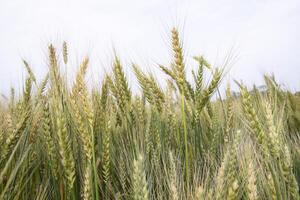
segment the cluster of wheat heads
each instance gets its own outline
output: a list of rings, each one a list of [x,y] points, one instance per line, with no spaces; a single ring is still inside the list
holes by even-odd
[[[255,87],[250,90],[239,82],[240,93],[232,93],[228,85],[225,98],[210,98],[218,91],[223,75],[223,70],[212,67],[202,56],[194,57],[197,70],[193,70],[193,81],[187,79],[182,42],[176,29],[172,29],[171,36],[173,58],[170,66],[157,66],[168,76],[166,87],[162,89],[153,74],[144,72],[137,64],[131,65],[139,84],[141,90],[136,94],[132,92],[120,59],[115,56],[111,74],[106,74],[101,86],[90,90],[85,81],[85,75],[89,66],[89,59],[85,58],[80,65],[75,79],[72,85],[68,84],[60,66],[66,66],[69,60],[67,44],[63,43],[63,63],[59,62],[57,50],[50,44],[49,49],[49,72],[42,81],[38,82],[28,63],[24,61],[28,73],[22,94],[16,95],[12,88],[10,96],[0,102],[0,199],[20,200],[39,199],[83,200],[115,199],[152,200],[209,199],[288,199],[299,200],[300,156],[300,98],[288,91],[281,88],[272,77],[265,76],[266,89],[262,91]]]

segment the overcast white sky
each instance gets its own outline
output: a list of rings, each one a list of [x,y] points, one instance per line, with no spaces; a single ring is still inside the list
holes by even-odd
[[[125,70],[129,75],[130,82],[134,82],[133,77],[130,73],[130,62],[135,61],[144,68],[156,72],[154,69],[157,62],[167,64],[170,58],[169,43],[169,30],[174,25],[178,25],[184,40],[185,53],[188,61],[194,55],[204,55],[213,63],[221,63],[225,55],[233,49],[233,54],[239,58],[225,79],[241,79],[248,84],[262,84],[262,74],[273,72],[278,80],[294,91],[300,89],[300,0],[294,0],[154,0],[111,0],[107,1],[99,0],[0,0],[0,91],[4,93],[8,92],[11,85],[20,90],[25,74],[21,59],[24,58],[28,60],[34,71],[41,79],[47,68],[47,44],[52,41],[61,51],[61,44],[64,39],[69,43],[72,63],[67,67],[73,72],[84,55],[90,55],[91,61],[89,80],[99,80],[103,75],[103,69],[109,66],[114,46],[124,63]],[[194,65],[189,65],[190,70]]]

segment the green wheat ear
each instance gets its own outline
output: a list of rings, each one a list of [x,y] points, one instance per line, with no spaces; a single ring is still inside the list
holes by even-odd
[[[27,61],[23,59],[23,62],[26,69],[28,73],[31,80],[35,83],[36,83],[36,78],[34,74]]]
[[[43,123],[43,129],[45,141],[47,148],[49,159],[49,165],[51,166],[53,175],[56,180],[58,179],[58,168],[56,146],[55,137],[53,133],[52,135],[52,125],[50,111],[48,102],[44,101],[43,112],[44,110]]]
[[[212,80],[211,81],[208,87],[204,89],[201,95],[201,98],[198,104],[197,105],[197,111],[199,114],[208,102],[211,97],[218,87],[221,80],[222,74],[222,72],[218,69],[216,69],[213,74]]]
[[[138,159],[135,159],[133,164],[134,168],[133,173],[133,199],[136,200],[148,200],[149,198],[148,185],[146,180],[146,176],[143,163],[144,163],[144,159],[142,155],[140,153],[137,158]]]
[[[238,195],[239,183],[237,177],[237,165],[238,159],[237,155],[239,146],[239,144],[241,137],[241,132],[239,129],[236,133],[235,137],[232,144],[227,151],[222,162],[220,167],[218,171],[216,182],[216,198],[218,199],[222,199],[225,197],[229,199],[236,199]]]
[[[92,168],[91,163],[88,163],[86,167],[85,166],[83,181],[83,186],[82,199],[85,200],[91,200],[93,195],[92,194]]]
[[[281,169],[284,175],[286,184],[287,185],[287,189],[290,195],[291,199],[299,200],[300,198],[299,191],[299,187],[295,176],[293,172],[293,169],[291,155],[289,148],[288,148],[286,144],[283,148],[283,159],[282,164],[281,162],[282,167]]]
[[[108,121],[107,124],[107,126],[104,132],[103,137],[103,154],[102,159],[103,165],[102,169],[103,179],[105,184],[109,184],[108,183],[110,176],[110,140],[111,134],[110,132],[111,128],[110,121]]]
[[[64,41],[63,44],[63,58],[64,64],[67,64],[68,62],[68,46],[66,41]]]
[[[133,64],[133,69],[141,87],[146,98],[149,103],[153,105],[161,112],[165,101],[165,96],[158,84],[153,76],[153,75],[148,76],[141,71],[137,65]]]
[[[229,83],[226,90],[226,103],[227,101],[226,110],[226,125],[224,138],[224,142],[227,143],[228,143],[232,129],[233,129],[233,125],[234,119],[233,121],[234,110],[233,105],[234,107],[232,94]]]
[[[51,102],[52,105],[55,109],[54,116],[55,116],[54,120],[58,142],[58,147],[60,155],[61,160],[61,164],[63,168],[65,180],[69,194],[73,192],[75,178],[75,162],[72,150],[71,142],[72,142],[70,135],[68,131],[67,113],[64,96],[63,83],[61,79],[59,68],[56,56],[56,52],[53,46],[51,44],[49,47],[49,61],[50,75],[51,97],[52,97]]]
[[[116,55],[113,66],[113,70],[114,80],[115,87],[117,90],[114,94],[118,101],[119,106],[123,113],[127,108],[129,101],[130,103],[131,97],[131,92],[125,75],[120,60]]]
[[[246,186],[249,199],[251,200],[255,200],[259,199],[258,193],[257,182],[257,177],[256,168],[253,160],[250,160],[247,167],[247,186]]]
[[[242,108],[246,117],[246,118],[248,121],[255,137],[262,150],[262,154],[263,153],[265,158],[268,158],[269,156],[269,150],[267,144],[265,131],[264,131],[261,123],[253,106],[251,101],[251,97],[246,87],[241,85],[240,84],[241,92]]]
[[[178,200],[179,198],[178,190],[177,185],[177,173],[176,166],[173,156],[172,152],[170,150],[169,154],[170,164],[170,174],[169,172],[170,178],[169,179],[170,185],[169,183],[170,191],[170,195],[172,200]]]

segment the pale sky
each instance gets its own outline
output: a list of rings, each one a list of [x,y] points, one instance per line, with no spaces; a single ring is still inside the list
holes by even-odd
[[[64,40],[68,42],[71,56],[71,63],[68,67],[69,71],[75,71],[80,61],[85,55],[89,55],[91,60],[90,71],[88,81],[98,84],[103,76],[104,68],[108,69],[113,55],[113,48],[115,48],[123,63],[131,84],[135,83],[131,70],[130,63],[134,61],[144,69],[156,72],[158,79],[162,76],[157,69],[156,63],[168,64],[170,59],[169,33],[172,26],[178,26],[182,35],[188,70],[197,66],[191,60],[193,55],[204,55],[213,63],[221,63],[230,51],[237,58],[229,73],[224,80],[235,79],[242,80],[247,84],[261,84],[263,73],[274,73],[280,83],[295,91],[300,89],[300,0],[178,0],[111,0],[107,1],[99,0],[0,0],[0,92],[7,94],[11,85],[20,90],[26,73],[22,64],[22,58],[26,59],[30,64],[38,79],[42,79],[47,69],[47,46],[51,41],[61,52],[61,45]]]

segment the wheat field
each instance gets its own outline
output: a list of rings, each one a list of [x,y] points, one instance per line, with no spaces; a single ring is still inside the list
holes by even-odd
[[[225,75],[226,66],[219,68],[214,67],[202,56],[195,56],[191,81],[187,77],[187,73],[181,38],[177,29],[173,28],[170,32],[173,58],[170,62],[170,66],[156,65],[166,76],[165,87],[161,86],[154,75],[146,72],[136,63],[126,67],[133,71],[138,82],[139,92],[132,91],[120,57],[114,56],[112,72],[105,75],[101,86],[93,87],[87,86],[85,76],[89,67],[89,57],[85,58],[80,64],[75,78],[70,85],[61,69],[68,63],[68,44],[63,42],[61,53],[51,44],[48,48],[48,74],[39,82],[28,63],[23,61],[28,73],[23,89],[18,96],[13,88],[10,97],[0,102],[0,200],[39,200],[46,199],[69,200],[90,199],[177,200],[186,199],[191,200],[280,199],[299,200],[300,166],[300,97],[280,86],[272,76],[264,76],[266,89],[262,90],[257,87],[248,88],[241,82],[234,83],[240,88],[239,92],[232,92],[228,84],[226,91],[226,96],[222,98],[219,94],[220,85]]]

